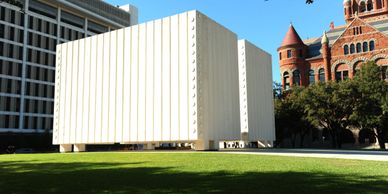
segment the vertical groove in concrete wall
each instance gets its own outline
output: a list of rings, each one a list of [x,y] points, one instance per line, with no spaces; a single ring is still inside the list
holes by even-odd
[[[171,103],[171,136],[170,140],[174,140],[178,138],[179,128],[179,118],[178,114],[179,104],[179,98],[178,94],[179,80],[178,75],[179,77],[178,66],[178,37],[179,39],[178,32],[178,27],[179,29],[178,22],[178,15],[174,16],[172,16],[170,21],[171,31],[171,40],[170,38],[171,44],[171,48],[170,46],[171,52],[171,59],[170,63],[171,63],[170,69],[171,83],[170,81]]]
[[[89,135],[87,141],[90,142],[95,142],[96,126],[96,97],[97,99],[96,93],[97,87],[96,89],[97,83],[97,65],[96,67],[97,61],[97,56],[92,53],[97,53],[96,48],[97,50],[97,45],[98,41],[97,36],[93,36],[90,40],[90,70],[90,80],[89,84],[90,94],[88,99],[89,109],[89,117],[85,119],[88,120],[88,127]],[[95,83],[94,85],[91,83]]]
[[[79,60],[77,82],[79,83],[77,87],[78,87],[77,94],[77,101],[76,105],[77,109],[77,133],[76,138],[77,138],[76,142],[83,142],[83,119],[84,115],[83,108],[83,104],[84,86],[85,82],[84,77],[85,57],[85,39],[83,39],[79,41],[78,50],[79,48],[78,56]]]
[[[132,44],[131,42],[132,48],[132,62],[130,65],[132,69],[131,70],[131,97],[130,95],[131,101],[131,123],[129,131],[131,132],[130,141],[136,141],[138,136],[137,132],[138,124],[138,117],[137,119],[138,111],[138,102],[137,104],[138,94],[138,55],[139,51],[138,50],[138,44],[139,40],[138,38],[139,30],[139,26],[136,26],[132,28]]]
[[[83,100],[84,112],[85,115],[83,119],[83,125],[84,123],[83,129],[85,129],[85,135],[83,139],[83,142],[88,142],[90,135],[90,129],[91,129],[89,120],[90,116],[90,99],[91,87],[90,87],[91,77],[92,70],[91,69],[91,61],[92,57],[91,52],[91,39],[90,37],[86,39],[85,40],[85,67],[85,75],[86,75],[84,87],[85,89],[86,87],[85,92]]]
[[[115,142],[122,142],[123,138],[123,100],[124,98],[123,93],[124,89],[123,85],[124,69],[124,44],[125,40],[124,33],[124,29],[121,29],[117,31],[116,47],[116,53],[117,51],[116,58],[117,63],[116,74],[116,100],[115,104],[116,108],[116,113],[115,127],[116,131],[115,138]]]
[[[131,128],[131,95],[132,83],[131,81],[132,65],[131,59],[132,61],[132,32],[131,28],[125,28],[123,34],[124,39],[123,44],[123,70],[123,103],[122,108],[123,106],[123,130],[123,136],[121,142],[129,142],[130,140],[130,136],[131,134],[129,129]]]
[[[95,123],[96,121],[96,128],[95,126],[96,131],[95,136],[95,143],[98,142],[102,142],[103,140],[101,139],[103,130],[102,129],[103,119],[102,115],[103,115],[102,103],[103,99],[103,90],[104,70],[103,66],[104,62],[104,34],[100,35],[98,35],[97,56],[97,68],[96,81],[97,79],[96,86],[96,101],[95,105],[96,109],[96,118]]]

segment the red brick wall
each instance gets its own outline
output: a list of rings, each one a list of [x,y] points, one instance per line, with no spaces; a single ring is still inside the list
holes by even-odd
[[[361,19],[357,19],[351,23],[351,24],[338,40],[332,45],[331,52],[332,57],[331,62],[332,66],[337,61],[343,60],[348,62],[350,77],[353,77],[353,69],[350,69],[351,66],[359,66],[355,60],[360,59],[370,60],[374,56],[378,54],[388,54],[388,38],[374,28],[365,23]],[[369,43],[372,39],[375,43],[375,50],[373,51],[363,52],[345,55],[344,54],[344,50],[343,48],[346,43],[349,47],[353,43],[356,48],[357,43],[361,43],[361,48],[364,41]],[[353,29],[353,28],[362,27],[362,33],[354,35]],[[333,70],[335,67],[332,67]]]

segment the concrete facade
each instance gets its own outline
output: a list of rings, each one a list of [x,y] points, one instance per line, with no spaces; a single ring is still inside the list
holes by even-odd
[[[115,143],[128,144],[134,143],[151,145],[165,142],[194,143],[196,150],[218,149],[218,141],[232,141],[240,139],[240,119],[237,35],[197,11],[191,11],[177,15],[66,43],[57,46],[57,60],[53,144],[61,145],[62,151],[70,151],[69,146],[74,145],[78,151],[83,151],[83,144],[111,144]],[[266,88],[262,93],[273,93]],[[271,75],[270,70],[266,69],[267,75]],[[269,132],[268,140],[273,137]]]
[[[275,139],[275,132],[274,109],[272,89],[272,68],[271,55],[246,40],[239,40],[238,43],[239,52],[238,56],[239,60],[239,80],[240,90],[241,140],[246,144],[249,142],[257,142],[260,147],[270,147]]]

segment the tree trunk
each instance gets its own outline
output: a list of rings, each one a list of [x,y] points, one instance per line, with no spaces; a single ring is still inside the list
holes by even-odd
[[[358,129],[351,129],[351,131],[353,135],[354,140],[355,140],[354,144],[355,146],[359,146],[360,145],[359,140],[359,134],[360,130]]]
[[[384,138],[384,134],[383,134],[382,130],[379,130],[375,128],[374,131],[374,135],[377,140],[376,144],[374,145],[377,145],[378,144],[381,150],[382,149],[386,149]]]
[[[377,139],[380,147],[380,149],[386,149],[384,135],[383,130],[376,130]]]
[[[340,149],[342,148],[342,142],[341,138],[337,137],[337,148]]]
[[[341,149],[342,147],[342,139],[341,130],[336,130],[337,136],[337,148]]]
[[[382,140],[384,139],[378,138],[379,139],[379,143],[380,149],[384,149],[385,150],[386,149],[385,142]]]

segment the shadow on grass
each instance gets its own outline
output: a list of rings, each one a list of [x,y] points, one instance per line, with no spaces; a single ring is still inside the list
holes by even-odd
[[[183,172],[170,168],[142,167],[127,167],[143,163],[27,163],[20,161],[16,162],[2,162],[0,165],[0,193],[101,193],[105,192],[114,193],[143,193],[147,192],[178,193],[205,193],[209,192],[232,193],[325,193],[366,193],[370,192],[379,193],[384,193],[388,192],[388,184],[387,177],[371,177],[356,175],[352,176],[327,173],[285,172],[251,172],[238,174],[225,171],[221,171],[206,173]]]

